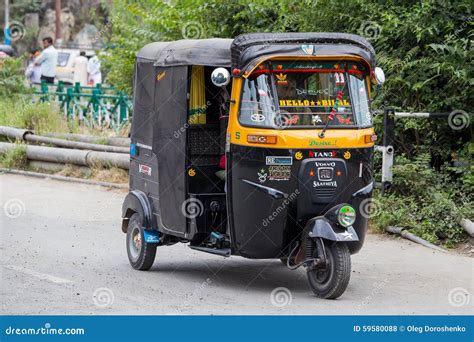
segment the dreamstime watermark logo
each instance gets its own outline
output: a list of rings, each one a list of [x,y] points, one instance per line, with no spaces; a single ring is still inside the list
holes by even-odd
[[[284,307],[291,304],[293,298],[291,293],[289,289],[285,287],[279,287],[277,288],[276,288],[272,291],[270,296],[270,300],[273,306],[278,307]]]
[[[114,303],[115,297],[113,291],[110,289],[105,287],[101,287],[96,289],[93,294],[93,299],[94,305],[100,308],[104,308],[110,306]]]
[[[25,26],[20,22],[14,20],[10,22],[9,27],[9,37],[12,42],[17,41],[21,39],[25,36],[26,31]]]
[[[469,304],[470,300],[470,293],[465,288],[459,287],[458,287],[451,289],[451,290],[448,295],[448,301],[451,306],[456,307],[461,307]]]
[[[182,28],[182,34],[183,38],[188,39],[197,39],[202,38],[204,34],[204,30],[201,24],[195,21],[191,21],[184,24]]]
[[[361,313],[364,307],[368,306],[374,299],[374,298],[380,294],[389,283],[390,282],[386,279],[382,280],[384,281],[373,283],[372,289],[371,291],[364,299],[360,304],[356,306],[354,312],[356,315]]]
[[[377,39],[380,35],[382,31],[381,27],[377,22],[373,21],[363,21],[359,29],[359,33],[363,36],[369,40],[373,40]]]
[[[200,296],[201,296],[202,292],[211,284],[212,284],[212,280],[208,277],[206,280],[201,283],[194,286],[194,290],[189,294],[185,296],[185,299],[183,303],[177,308],[177,312],[182,314],[184,310],[189,307],[192,307],[193,301]]]
[[[300,193],[300,192],[297,188],[296,190],[283,200],[283,201],[269,216],[264,219],[263,218],[262,224],[265,228],[266,227],[287,207],[290,203],[296,199],[296,198]]]
[[[21,216],[25,213],[25,206],[24,202],[19,199],[15,198],[7,201],[4,205],[4,211],[6,216],[10,218],[17,218]]]
[[[452,130],[461,130],[469,126],[470,122],[470,114],[462,110],[454,110],[449,114],[448,119],[448,124]]]
[[[181,207],[182,214],[186,217],[192,219],[193,219],[201,215],[204,211],[204,206],[202,202],[198,199],[194,198],[190,198],[183,202],[183,203]]]
[[[369,198],[362,200],[359,207],[359,211],[361,215],[365,218],[369,218],[374,217],[380,214],[381,209],[381,205],[378,201],[373,198]]]

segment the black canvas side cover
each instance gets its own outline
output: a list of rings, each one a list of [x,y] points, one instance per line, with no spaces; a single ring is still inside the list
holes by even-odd
[[[158,165],[158,180],[160,213],[158,223],[162,229],[176,235],[186,236],[186,218],[181,209],[185,200],[185,161],[187,110],[187,80],[188,66],[179,66],[177,67],[157,67],[155,71],[156,78],[155,95],[155,114],[153,124],[153,152],[157,155]]]
[[[131,131],[131,138],[133,142],[146,145],[151,147],[152,141],[152,128],[154,105],[155,79],[155,68],[152,62],[141,61],[137,59],[135,66],[134,93],[134,107]]]

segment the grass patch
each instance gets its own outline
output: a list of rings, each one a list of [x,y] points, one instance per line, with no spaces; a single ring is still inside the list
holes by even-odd
[[[32,97],[28,95],[19,95],[12,98],[4,98],[0,100],[0,125],[34,130],[37,134],[53,132],[70,132],[71,130],[67,122],[59,112],[59,109],[56,105],[48,103],[33,102]]]
[[[92,172],[91,179],[98,181],[116,183],[128,183],[129,178],[128,177],[128,171],[115,167],[107,168],[93,167]]]
[[[28,163],[26,151],[26,146],[23,144],[16,144],[15,147],[9,150],[2,155],[0,160],[2,165],[7,168],[25,169]]]

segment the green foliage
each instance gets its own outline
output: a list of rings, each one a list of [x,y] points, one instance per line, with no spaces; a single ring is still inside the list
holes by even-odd
[[[0,60],[0,97],[9,97],[15,94],[24,93],[30,92],[25,84],[25,78],[23,69],[22,64],[23,62],[21,58],[15,59],[11,58],[8,58]]]
[[[465,235],[459,224],[461,218],[472,218],[472,205],[474,190],[472,183],[472,174],[469,169],[463,170],[470,181],[464,184],[464,177],[453,176],[452,171],[461,171],[462,167],[454,168],[449,166],[442,172],[436,172],[430,165],[430,156],[426,154],[420,154],[412,161],[402,157],[397,158],[394,168],[394,180],[392,193],[384,197],[379,194],[376,197],[376,202],[380,208],[384,208],[373,220],[374,225],[382,231],[387,225],[393,225],[411,229],[413,233],[433,243],[443,243],[450,247],[464,239]]]
[[[0,161],[3,166],[7,168],[13,168],[22,169],[26,168],[27,164],[27,160],[26,147],[24,144],[16,144],[13,148],[9,150],[1,156]]]

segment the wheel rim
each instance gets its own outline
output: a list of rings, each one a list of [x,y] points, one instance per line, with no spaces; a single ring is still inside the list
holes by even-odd
[[[134,227],[131,233],[129,241],[129,248],[130,254],[133,260],[137,260],[139,256],[141,249],[142,245],[142,241],[140,229],[138,227]]]

